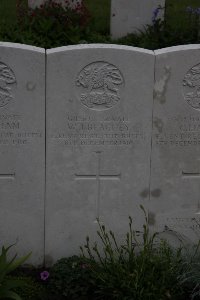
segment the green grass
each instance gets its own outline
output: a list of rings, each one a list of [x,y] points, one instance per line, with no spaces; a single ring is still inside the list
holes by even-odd
[[[187,18],[188,16],[185,10],[186,10],[187,7],[190,6],[195,8],[200,7],[200,0],[167,0],[166,2],[167,6],[166,11],[166,19],[169,25],[170,23],[173,28],[179,28],[177,29],[184,28],[187,26]]]
[[[1,21],[2,19],[10,23],[16,20],[16,5],[15,0],[1,0],[0,3],[0,17]]]
[[[0,20],[4,20],[5,21],[9,24],[16,22],[16,18],[17,16],[16,12],[17,12],[16,8],[17,0],[0,0]],[[23,5],[27,5],[28,4],[28,0],[21,0],[21,3],[23,3]]]
[[[111,1],[109,0],[85,0],[86,5],[91,13],[91,14],[93,17],[93,25],[97,32],[105,33],[109,33],[110,13]]]

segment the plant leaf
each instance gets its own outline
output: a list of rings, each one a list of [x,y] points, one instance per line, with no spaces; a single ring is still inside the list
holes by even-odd
[[[7,273],[9,273],[14,270],[21,265],[31,256],[31,251],[29,254],[18,259],[14,261],[12,259],[12,263],[8,266],[7,271]]]
[[[22,300],[20,296],[16,293],[11,291],[5,291],[4,293],[0,294],[0,299],[3,299],[7,298],[17,300]]]

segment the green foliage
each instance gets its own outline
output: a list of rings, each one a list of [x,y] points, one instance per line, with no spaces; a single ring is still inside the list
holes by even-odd
[[[0,40],[29,44],[46,48],[56,47],[61,45],[78,44],[87,35],[86,30],[86,26],[89,20],[89,13],[84,4],[80,5],[73,9],[69,7],[64,7],[52,0],[46,2],[38,8],[34,9],[28,9],[23,6],[18,8],[18,18],[17,23],[9,26],[5,22],[1,21],[0,28]]]
[[[14,12],[13,0],[1,0],[5,8],[0,11],[0,40],[34,45],[45,48],[49,48],[82,43],[113,43],[133,46],[155,50],[160,48],[183,44],[200,43],[200,16],[198,8],[199,4],[199,0],[170,0],[166,1],[166,5],[165,22],[158,19],[153,25],[144,26],[143,30],[135,34],[131,34],[119,40],[112,40],[109,35],[110,13],[110,0],[83,0],[84,5],[74,10],[68,7],[64,8],[57,4],[52,0],[49,1],[44,5],[34,10],[28,9],[26,0],[17,0],[17,11]],[[188,5],[192,6],[190,11],[186,9]],[[10,17],[7,16],[5,10],[9,13]]]
[[[7,255],[7,254],[9,250],[13,245],[10,246],[6,248],[2,246],[2,251],[0,257],[0,299],[8,298],[18,300],[22,299],[18,296],[18,294],[14,292],[14,288],[18,287],[24,284],[23,281],[17,280],[19,279],[14,279],[8,276],[8,274],[9,274],[15,270],[21,265],[29,258],[31,254],[29,254],[25,256],[18,259],[16,259],[17,255],[15,255],[12,259],[8,260]]]
[[[147,217],[145,213],[146,222],[143,228],[142,236],[132,228],[132,219],[129,217],[129,231],[127,232],[124,244],[119,245],[113,232],[107,231],[104,225],[99,222],[99,230],[97,233],[101,242],[100,247],[96,242],[92,247],[88,238],[85,246],[81,248],[83,256],[83,258],[90,258],[90,269],[94,277],[96,299],[110,299],[127,300],[132,299],[143,300],[152,299],[150,300],[181,299],[182,293],[181,286],[179,285],[178,276],[180,271],[181,259],[181,249],[173,251],[166,242],[159,242],[158,245],[155,245],[157,233],[152,235],[149,230]]]
[[[118,44],[122,44],[139,47],[148,49],[153,50],[173,46],[185,44],[189,44],[200,43],[200,37],[199,33],[200,27],[193,26],[193,23],[191,23],[186,27],[182,30],[175,28],[171,27],[171,25],[159,19],[157,19],[154,25],[149,25],[145,26],[143,30],[136,34],[130,34],[127,36],[119,39],[113,42]]]
[[[110,13],[110,8],[107,0],[94,2],[87,0],[83,2],[87,4],[87,8],[85,4],[75,9],[70,9],[70,7],[63,7],[50,0],[40,7],[33,10],[27,8],[25,4],[18,5],[17,18],[17,22],[10,22],[10,25],[4,18],[0,18],[0,40],[34,45],[45,48],[50,48],[68,45],[84,43],[113,43],[134,46],[153,50],[166,47],[183,44],[200,43],[200,15],[198,9],[186,10],[185,6],[171,4],[167,5],[165,22],[158,19],[151,25],[144,26],[143,30],[135,34],[131,34],[123,38],[116,40],[112,40],[109,34],[108,22],[103,18],[104,14],[102,9],[105,5],[107,20]],[[172,13],[176,15],[173,9],[176,9],[181,22],[177,22],[176,16],[176,25],[171,16]]]
[[[81,249],[83,255],[60,259],[48,272],[33,268],[18,268],[29,256],[24,257],[17,260],[15,255],[9,262],[7,259],[7,253],[12,246],[6,248],[2,247],[2,253],[0,257],[0,299],[31,300],[124,300],[165,300],[169,299],[178,300],[196,300],[200,299],[200,265],[199,261],[200,257],[200,242],[193,251],[189,248],[183,246],[176,250],[170,247],[166,241],[160,239],[158,233],[151,233],[148,223],[148,217],[143,207],[141,206],[145,216],[145,220],[142,232],[137,231],[133,229],[133,220],[129,216],[129,227],[128,231],[121,242],[118,241],[113,231],[109,230],[98,220],[99,228],[97,232],[99,242],[91,243],[89,237],[86,238],[86,244]],[[41,280],[44,272],[50,274],[48,280]]]
[[[188,7],[190,6],[194,8],[198,8],[200,5],[200,4],[199,0],[166,0],[166,10],[165,15],[167,22],[173,29],[177,31],[178,29],[181,34],[181,31],[186,29],[188,27],[188,23],[187,21],[188,17],[187,8]]]
[[[20,296],[22,300],[41,300],[45,299],[45,296],[46,292],[45,287],[34,279],[30,277],[24,276],[12,276],[12,279],[14,279],[22,283],[21,285],[15,288],[14,287],[14,292],[15,292]]]
[[[108,35],[110,30],[110,16],[111,10],[110,12],[111,6],[111,0],[84,0],[85,2],[85,4],[88,9],[90,13],[91,18],[90,22],[90,26],[93,30],[93,31],[98,33],[102,35]]]
[[[183,269],[179,277],[179,279],[180,283],[185,291],[190,295],[190,299],[196,299],[194,300],[200,299],[200,242],[196,245],[192,247],[194,248],[186,252],[184,261],[182,265]]]
[[[50,276],[49,287],[52,292],[57,295],[62,295],[66,299],[72,300],[73,299],[95,299],[92,297],[93,293],[93,289],[95,286],[92,275],[90,269],[90,262],[87,258],[83,258],[76,256],[72,256],[72,257],[60,259],[52,268],[50,272]]]

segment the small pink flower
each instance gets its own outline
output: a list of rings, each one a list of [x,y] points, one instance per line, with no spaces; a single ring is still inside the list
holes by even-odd
[[[82,269],[86,269],[90,266],[87,264],[82,264],[81,267]]]
[[[49,274],[50,275],[48,271],[44,271],[40,273],[40,277],[42,281],[43,280],[45,281],[49,278]]]

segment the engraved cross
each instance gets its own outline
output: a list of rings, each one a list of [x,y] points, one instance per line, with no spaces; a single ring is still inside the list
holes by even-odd
[[[15,177],[15,173],[0,173],[0,180],[4,180],[2,179],[6,180],[10,180],[8,179],[13,180]]]
[[[96,182],[97,191],[96,206],[96,217],[99,218],[100,208],[101,190],[101,181],[104,180],[120,180],[121,178],[121,173],[115,174],[102,174],[101,169],[101,151],[96,151],[98,152],[95,152],[97,156],[96,170],[95,174],[75,174],[75,180],[95,180]]]
[[[188,179],[192,178],[190,179],[195,178],[200,179],[200,173],[198,172],[186,172],[182,171],[182,177],[185,178],[190,178]],[[200,200],[198,200],[197,209],[197,210],[196,214],[200,214]]]

